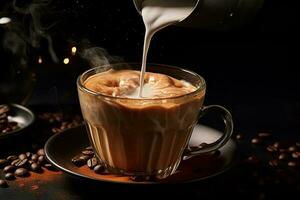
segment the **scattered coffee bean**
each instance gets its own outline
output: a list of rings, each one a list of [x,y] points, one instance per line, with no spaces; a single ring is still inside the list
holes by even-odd
[[[3,188],[7,188],[8,186],[7,182],[4,180],[0,179],[0,187]]]
[[[279,164],[278,160],[274,159],[269,161],[269,165],[273,167],[277,167]]]
[[[279,142],[275,142],[273,145],[274,147],[278,149],[279,147],[280,149],[281,144]]]
[[[73,157],[75,158],[71,158],[73,159],[71,160],[73,164],[77,166],[78,167],[80,167],[84,165],[84,163],[85,165],[87,161],[86,160],[79,157]]]
[[[0,159],[0,169],[8,165],[10,163],[5,159]]]
[[[28,160],[27,158],[25,159],[19,161],[21,162],[16,163],[16,165],[14,166],[19,167],[23,167],[27,164]]]
[[[24,177],[29,175],[29,173],[27,169],[25,168],[19,168],[15,171],[15,175],[19,177]]]
[[[245,137],[241,134],[237,134],[236,137],[237,140],[241,140]]]
[[[44,149],[40,149],[37,151],[37,155],[41,156],[45,156],[45,154]]]
[[[251,141],[252,144],[260,144],[262,142],[257,138],[253,138]]]
[[[289,163],[288,161],[288,166],[291,167],[296,167],[296,162],[290,161]]]
[[[5,179],[8,180],[14,180],[15,178],[14,174],[12,173],[6,173],[4,176]]]
[[[92,158],[90,158],[87,162],[88,167],[91,169],[93,169],[98,163],[97,159],[94,157]]]
[[[28,162],[30,165],[36,161],[30,160]]]
[[[88,150],[93,150],[92,146],[89,146],[84,149]]]
[[[84,160],[85,162],[92,157],[89,156],[87,155],[81,155],[79,158]]]
[[[18,159],[18,156],[14,155],[11,155],[7,157],[8,162],[9,161],[12,161]]]
[[[285,153],[281,153],[278,158],[280,160],[287,160],[289,156],[289,155]]]
[[[82,151],[82,154],[90,156],[93,156],[94,154],[94,152],[90,150],[86,150]]]
[[[37,161],[39,156],[37,154],[33,154],[31,157],[31,160],[36,162]]]
[[[11,165],[16,166],[18,162],[19,163],[21,160],[19,159],[15,159],[17,160],[13,160],[11,163]]]
[[[18,156],[20,160],[22,160],[26,158],[27,158],[26,154],[21,154]]]
[[[100,174],[105,171],[105,169],[103,165],[96,165],[93,170],[94,170],[95,173]]]
[[[15,166],[11,165],[7,165],[9,166],[6,166],[3,170],[4,173],[13,172],[15,170]]]
[[[264,133],[258,133],[258,137],[264,139],[270,138],[271,136],[271,134],[269,133],[262,132]]]
[[[42,155],[38,157],[38,161],[40,164],[44,162],[45,160],[44,155],[43,157]]]
[[[279,151],[278,150],[275,146],[271,145],[270,145],[267,147],[267,151],[271,152],[271,153]]]
[[[37,163],[32,163],[30,166],[30,168],[31,170],[37,172],[38,170],[39,172],[41,168],[39,164]]]
[[[290,146],[288,149],[289,152],[295,152],[297,149],[297,147],[295,146]]]
[[[260,162],[259,158],[253,155],[254,156],[250,156],[246,159],[246,163],[247,162],[251,164],[258,164]]]
[[[27,152],[25,153],[27,157],[27,158],[31,158],[32,153],[31,152]]]
[[[292,157],[296,159],[300,158],[300,152],[298,150],[297,152],[293,152],[292,155]]]

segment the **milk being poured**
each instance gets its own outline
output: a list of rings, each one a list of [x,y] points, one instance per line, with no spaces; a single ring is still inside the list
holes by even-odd
[[[191,14],[198,0],[183,0],[179,1],[173,0],[144,0],[142,6],[142,16],[145,26],[145,33],[143,51],[142,64],[139,82],[140,88],[139,86],[138,97],[141,98],[143,97],[143,93],[145,89],[149,90],[150,89],[144,86],[144,77],[146,69],[147,57],[148,50],[150,45],[150,42],[154,34],[161,29],[172,24],[176,23],[181,21],[187,17]]]

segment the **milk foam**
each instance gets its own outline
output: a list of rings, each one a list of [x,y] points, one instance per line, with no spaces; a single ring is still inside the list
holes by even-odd
[[[195,91],[196,87],[191,84],[187,82],[182,80],[178,80],[172,77],[162,74],[156,73],[152,73],[146,72],[144,79],[143,91],[143,95],[141,98],[138,94],[139,89],[140,91],[139,76],[140,72],[133,70],[112,70],[105,72],[96,74],[90,77],[85,81],[84,85],[89,89],[95,92],[117,97],[124,97],[137,99],[142,98],[149,98],[153,99],[158,98],[162,98],[178,96],[186,94]]]

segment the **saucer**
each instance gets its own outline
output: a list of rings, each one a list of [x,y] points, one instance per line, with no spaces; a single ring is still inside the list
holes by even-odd
[[[204,180],[205,179],[211,178],[224,172],[231,167],[236,157],[236,145],[234,141],[230,139],[220,150],[220,154],[218,155],[207,154],[193,157],[187,160],[182,160],[176,173],[165,179],[154,181],[149,181],[139,182],[133,181],[127,176],[121,176],[109,174],[96,174],[86,166],[80,167],[75,166],[71,161],[72,158],[81,153],[84,148],[90,145],[85,126],[82,125],[78,127],[69,129],[63,132],[53,135],[47,142],[45,146],[45,151],[48,161],[62,171],[74,176],[98,181],[107,182],[133,184],[153,184],[184,183]],[[207,126],[197,125],[194,130],[190,142],[190,146],[195,146],[203,142],[210,143],[218,139],[223,134],[220,132]]]
[[[10,109],[8,113],[8,121],[13,121],[18,123],[19,128],[15,130],[4,133],[0,133],[0,139],[5,138],[22,133],[22,132],[34,122],[35,118],[35,117],[32,111],[31,111],[27,108],[21,105],[17,104],[9,104]]]

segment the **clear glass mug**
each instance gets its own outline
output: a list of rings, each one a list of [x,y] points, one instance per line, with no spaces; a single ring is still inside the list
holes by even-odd
[[[123,175],[142,176],[153,176],[159,178],[165,178],[173,174],[176,170],[183,158],[187,159],[193,156],[213,151],[218,149],[224,145],[229,139],[233,130],[233,124],[231,114],[224,108],[217,105],[203,106],[206,88],[205,80],[199,75],[189,70],[171,66],[159,64],[148,64],[147,68],[147,72],[152,72],[164,74],[178,79],[187,81],[194,85],[197,89],[193,92],[181,96],[155,99],[131,99],[120,97],[114,97],[92,91],[84,86],[84,82],[91,76],[97,73],[101,73],[110,69],[119,70],[127,69],[140,70],[141,64],[137,63],[124,64],[118,64],[108,65],[88,70],[78,77],[77,82],[77,86],[81,109],[86,125],[89,138],[98,159],[105,167],[110,172]],[[208,112],[216,112],[224,119],[225,129],[223,136],[216,141],[203,147],[195,148],[189,148],[188,144],[194,127],[202,116]]]

